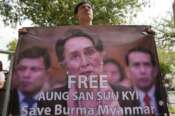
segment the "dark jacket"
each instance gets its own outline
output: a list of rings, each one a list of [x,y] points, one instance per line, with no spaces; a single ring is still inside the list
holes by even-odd
[[[140,102],[136,94],[134,94],[134,97],[132,97],[129,93],[129,92],[133,93],[136,93],[133,88],[128,88],[121,86],[115,86],[117,87],[112,87],[115,93],[119,94],[118,100],[121,107],[124,108],[128,108],[126,107],[131,108],[138,107],[140,106]],[[169,114],[167,105],[167,101],[165,95],[166,95],[165,92],[166,93],[164,89],[161,89],[157,86],[155,91],[155,95],[156,103],[159,115],[160,116],[164,116],[166,112],[167,115],[165,116],[169,116]],[[131,115],[134,116],[143,116],[145,115],[137,114],[133,114]],[[129,114],[128,114],[125,112],[124,116],[132,116]],[[163,96],[162,93],[164,93],[164,94]]]

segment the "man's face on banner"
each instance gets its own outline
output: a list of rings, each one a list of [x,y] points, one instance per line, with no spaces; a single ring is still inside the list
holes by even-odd
[[[42,88],[43,87],[45,78],[47,74],[46,73],[46,69],[45,67],[43,58],[39,57],[41,58],[25,58],[21,59],[18,65],[17,66],[16,71],[16,75],[19,83],[18,85],[18,89],[25,94],[34,94],[40,91]]]
[[[121,77],[121,74],[119,70],[118,66],[112,63],[108,63],[104,65],[104,73],[108,75],[108,79],[107,77],[109,83],[113,85],[117,85],[117,84],[119,81]]]
[[[70,74],[78,76],[79,75],[87,75],[96,74],[100,74],[100,73],[102,69],[102,62],[103,60],[101,52],[97,51],[92,42],[88,38],[84,37],[74,37],[67,40],[67,41],[64,46],[64,57],[65,63],[67,70]]]
[[[132,79],[134,83],[134,85],[140,89],[145,90],[149,90],[152,86],[154,84],[155,76],[154,74],[156,73],[154,69],[155,69],[155,68],[151,62],[151,58],[149,54],[148,53],[138,52],[131,52],[128,57],[129,65],[129,69],[131,76]]]

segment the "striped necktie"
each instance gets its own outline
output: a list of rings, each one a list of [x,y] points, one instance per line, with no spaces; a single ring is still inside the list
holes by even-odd
[[[155,116],[155,113],[152,112],[152,109],[150,104],[151,100],[150,96],[146,93],[144,97],[144,102],[145,106],[149,107],[150,113],[145,116]]]

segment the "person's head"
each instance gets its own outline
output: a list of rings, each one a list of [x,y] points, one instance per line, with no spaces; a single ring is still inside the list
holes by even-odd
[[[24,51],[20,52],[17,58],[15,70],[15,72],[18,82],[17,89],[18,89],[24,94],[29,95],[33,95],[40,91],[43,88],[47,74],[47,71],[50,66],[50,57],[48,53],[47,49],[39,47],[34,47],[26,49]]]
[[[78,29],[71,29],[66,32],[67,35],[68,36],[63,39],[59,39],[56,44],[56,47],[55,47],[58,60],[59,60],[70,74],[75,75],[83,75],[98,74],[102,71],[103,57],[103,47],[102,42],[99,38],[98,40],[97,36],[96,36],[89,32]]]
[[[104,73],[108,75],[108,81],[110,85],[115,86],[124,79],[124,71],[122,66],[115,60],[111,58],[107,59],[105,59],[104,62]]]
[[[140,47],[136,47],[129,50],[125,58],[131,77],[133,81],[134,86],[135,86],[140,89],[144,91],[147,91],[154,85],[157,74],[156,63],[155,59],[153,54],[149,49]]]
[[[75,17],[79,20],[79,24],[82,25],[91,25],[92,24],[93,16],[93,10],[92,6],[89,2],[85,1],[83,1],[79,3],[75,6],[74,13]]]

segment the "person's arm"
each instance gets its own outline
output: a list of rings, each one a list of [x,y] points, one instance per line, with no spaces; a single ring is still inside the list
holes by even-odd
[[[3,72],[1,70],[0,75],[0,88],[1,90],[4,86],[5,80],[5,76]]]
[[[1,90],[4,86],[5,81],[0,81],[0,88]]]

